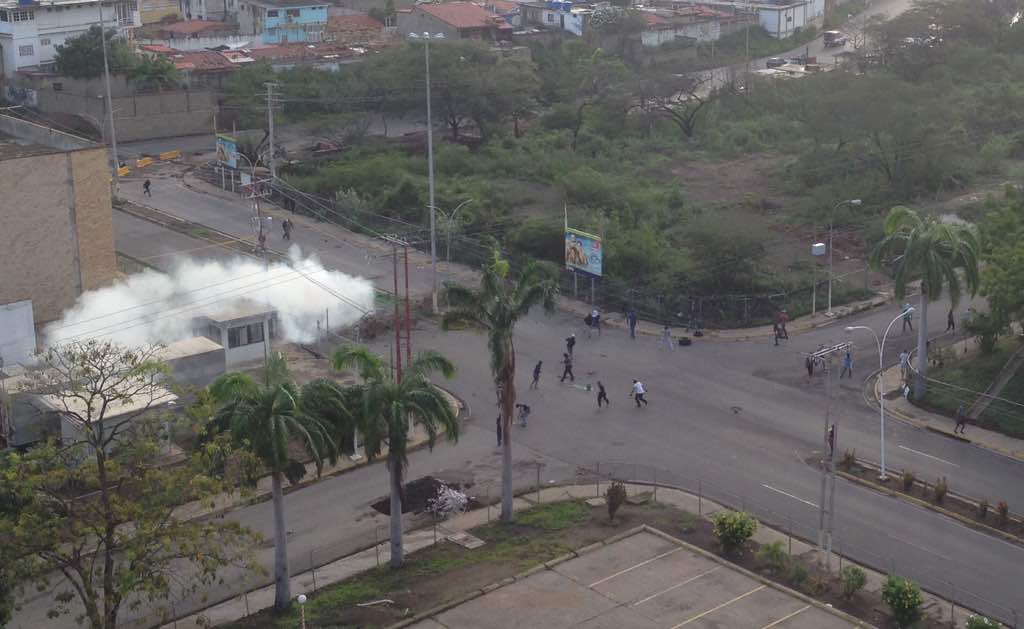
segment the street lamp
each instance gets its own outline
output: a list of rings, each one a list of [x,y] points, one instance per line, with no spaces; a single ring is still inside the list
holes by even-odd
[[[826,316],[833,317],[834,313],[832,310],[832,294],[833,272],[833,226],[835,213],[837,209],[845,205],[854,206],[861,206],[861,199],[849,199],[838,203],[834,205],[830,216],[828,245],[829,278],[828,287],[828,306]]]
[[[474,201],[474,199],[467,199],[454,208],[451,212],[446,214],[443,210],[433,208],[445,217],[446,221],[446,282],[451,283],[450,252],[450,244],[452,228],[456,218],[457,212],[464,206]]]
[[[438,284],[436,250],[436,218],[432,123],[429,44],[431,39],[444,39],[444,33],[438,33],[434,34],[427,32],[421,34],[409,33],[408,37],[415,40],[423,39],[425,46],[425,73],[427,125],[428,161],[428,177],[430,220],[431,261],[432,269],[432,308],[434,313],[438,313]]]
[[[304,606],[307,601],[307,597],[305,594],[301,594],[297,597],[297,601],[300,606],[301,628],[306,629],[306,624],[305,617]]]
[[[884,390],[882,390],[884,362],[884,346],[887,336],[894,324],[905,316],[905,315],[914,311],[914,307],[909,307],[894,318],[887,327],[880,342],[876,332],[871,328],[867,326],[849,326],[844,329],[849,333],[855,330],[866,330],[872,333],[875,340],[879,358],[879,395],[880,417],[880,442],[881,446],[880,467],[880,474],[879,479],[883,481],[888,480],[885,455],[885,427]]]

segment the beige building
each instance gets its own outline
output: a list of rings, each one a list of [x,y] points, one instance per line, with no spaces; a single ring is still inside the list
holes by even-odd
[[[36,323],[58,319],[66,308],[72,306],[83,291],[102,286],[114,280],[116,269],[113,236],[110,177],[106,149],[87,140],[11,117],[0,115],[0,275],[0,305],[30,299]]]

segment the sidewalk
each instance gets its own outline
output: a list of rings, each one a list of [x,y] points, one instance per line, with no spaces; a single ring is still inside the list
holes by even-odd
[[[291,577],[292,596],[312,592],[387,563],[390,557],[390,543],[386,539],[371,547],[311,571]],[[163,625],[160,629],[197,629],[234,621],[271,606],[274,600],[274,586],[270,585],[220,603],[188,617]],[[489,505],[433,526],[411,531],[403,537],[406,553],[428,547],[452,535],[486,523],[498,517],[498,509]],[[590,499],[602,496],[602,485],[589,483],[545,488],[539,492],[528,492],[515,499],[516,512],[538,504],[577,498]],[[726,507],[680,490],[659,487],[655,494],[655,500],[707,518]],[[963,627],[971,612],[928,592],[922,592],[924,596],[924,610],[939,617],[941,623]],[[811,544],[792,538],[786,533],[761,524],[752,539],[761,544],[782,541],[791,555],[804,556],[818,552]],[[866,592],[879,592],[888,575],[861,565],[867,576]],[[627,493],[633,495],[651,491],[651,485],[626,484]],[[840,566],[855,563],[835,552]]]
[[[954,434],[955,420],[951,418],[919,408],[904,398],[900,391],[902,379],[898,364],[885,369],[880,377],[876,377],[873,389],[874,400],[877,404],[880,395],[885,395],[886,405],[886,412],[890,415],[924,429],[947,436],[951,438],[991,450],[1005,456],[1024,461],[1024,440],[1018,439],[974,425],[968,427],[965,435]]]

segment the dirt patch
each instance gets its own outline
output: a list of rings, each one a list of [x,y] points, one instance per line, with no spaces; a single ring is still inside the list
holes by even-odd
[[[445,485],[464,492],[472,487],[473,483],[445,483],[431,476],[426,476],[404,484],[401,498],[403,514],[408,513],[420,514],[426,510],[429,502],[437,497],[439,489]],[[390,515],[390,496],[385,496],[371,504],[372,508],[385,515]],[[475,498],[468,495],[468,509],[472,510],[484,506]]]
[[[754,154],[727,160],[699,160],[689,161],[672,169],[671,174],[678,179],[685,191],[687,199],[698,205],[723,206],[741,206],[762,213],[772,213],[790,206],[797,198],[786,193],[780,184],[779,171],[780,157]]]

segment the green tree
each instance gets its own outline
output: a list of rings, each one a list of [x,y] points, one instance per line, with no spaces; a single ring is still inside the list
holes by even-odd
[[[503,438],[502,502],[501,517],[504,522],[511,522],[513,517],[513,495],[511,465],[511,424],[516,401],[515,378],[516,362],[514,336],[515,324],[536,305],[542,305],[546,312],[553,312],[557,286],[541,265],[534,262],[527,263],[517,275],[512,275],[510,263],[503,258],[498,250],[494,248],[491,261],[482,268],[480,287],[475,290],[459,285],[447,286],[447,296],[452,308],[443,315],[442,324],[445,330],[458,323],[468,323],[486,331],[491,371],[501,411]]]
[[[55,47],[54,68],[58,74],[74,78],[85,79],[101,76],[103,72],[103,53],[102,48],[103,32],[98,25],[93,25],[86,32]],[[105,34],[107,41],[108,65],[112,74],[124,74],[133,64],[135,55],[124,41],[116,38],[116,30],[110,29]]]
[[[726,552],[734,552],[740,550],[746,542],[757,531],[758,521],[748,513],[729,510],[721,510],[712,515],[713,531]]]
[[[418,422],[428,434],[428,445],[432,448],[441,433],[451,440],[458,440],[459,424],[456,412],[446,397],[428,378],[435,371],[450,379],[455,373],[455,367],[448,359],[436,352],[428,351],[420,352],[402,370],[400,377],[395,378],[377,355],[362,347],[342,347],[332,356],[332,366],[338,370],[353,368],[363,382],[351,389],[351,398],[358,409],[359,424],[368,458],[375,458],[387,447],[387,464],[390,482],[390,538],[391,552],[390,565],[394,568],[402,567],[404,561],[402,535],[402,491],[404,472],[407,463],[408,441],[411,422]]]
[[[287,479],[292,484],[299,482],[306,474],[305,464],[294,456],[292,445],[297,444],[312,458],[319,475],[325,459],[333,463],[337,457],[337,450],[326,421],[308,411],[312,404],[305,403],[299,390],[292,384],[279,382],[261,386],[247,374],[232,372],[219,377],[208,389],[218,406],[208,426],[208,436],[227,434],[236,446],[247,451],[258,460],[271,476],[275,537],[275,609],[283,610],[291,604],[284,505],[283,480]]]
[[[154,347],[136,348],[95,340],[52,346],[42,357],[42,369],[33,374],[32,390],[45,392],[78,438],[66,437],[60,445],[51,442],[23,454],[11,454],[0,462],[0,559],[2,563],[0,592],[16,580],[22,587],[34,581],[41,590],[60,584],[51,597],[50,616],[73,613],[93,629],[115,629],[120,613],[128,600],[160,604],[173,595],[201,592],[217,581],[220,568],[237,564],[258,571],[252,552],[258,536],[236,523],[219,519],[181,520],[176,509],[185,503],[209,498],[225,489],[225,485],[210,475],[206,450],[190,451],[172,465],[166,460],[168,428],[179,420],[185,430],[192,427],[187,418],[178,420],[158,410],[171,398],[161,384],[167,372]]]
[[[973,297],[979,290],[979,240],[975,229],[964,225],[943,223],[929,216],[923,216],[904,206],[896,206],[889,211],[884,226],[884,237],[871,252],[871,262],[876,268],[886,267],[892,272],[896,300],[903,300],[908,286],[915,279],[920,278],[919,324],[917,350],[917,374],[913,392],[916,399],[922,399],[926,392],[928,359],[927,349],[927,326],[928,304],[940,298],[944,291],[948,291],[953,307],[957,305],[965,289]]]
[[[1024,318],[1024,202],[1015,190],[1009,189],[1004,201],[995,209],[986,215],[980,226],[983,237],[983,249],[982,258],[985,263],[981,280],[981,293],[988,299],[993,317],[997,325]]]
[[[918,586],[910,580],[896,576],[889,576],[883,584],[882,593],[882,600],[892,611],[894,619],[899,627],[909,627],[921,617],[921,608],[923,604],[923,596]]]

